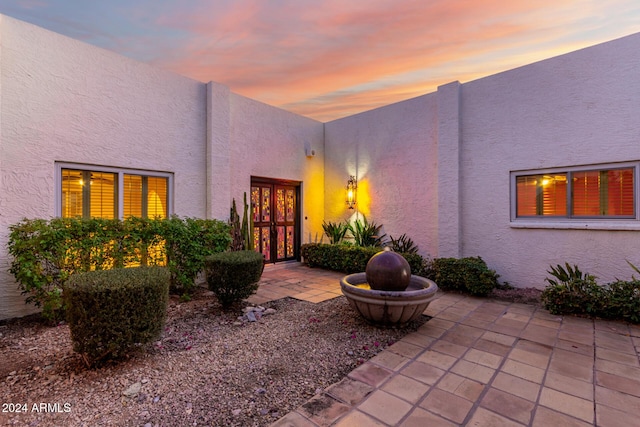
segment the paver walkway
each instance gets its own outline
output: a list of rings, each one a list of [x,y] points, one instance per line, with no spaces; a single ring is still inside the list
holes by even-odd
[[[541,426],[601,426],[640,427],[640,326],[621,323],[552,315],[542,308],[440,292],[424,313],[432,317],[418,331],[408,335],[357,368],[346,377],[272,425],[277,427],[360,426]],[[304,267],[297,263],[265,268],[259,291],[251,298],[257,303],[286,296],[317,302],[340,295],[339,280],[342,274]]]

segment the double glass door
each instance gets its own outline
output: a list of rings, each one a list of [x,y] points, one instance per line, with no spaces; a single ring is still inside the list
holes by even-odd
[[[272,263],[279,261],[298,259],[299,245],[299,227],[298,220],[299,214],[298,203],[299,183],[264,179],[252,179],[251,192],[251,201],[253,220],[253,227],[255,250],[264,254],[265,262]]]

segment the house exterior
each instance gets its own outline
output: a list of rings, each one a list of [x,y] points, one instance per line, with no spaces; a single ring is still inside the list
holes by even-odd
[[[297,258],[300,244],[320,239],[323,221],[349,220],[359,213],[384,226],[384,232],[395,237],[407,232],[425,256],[480,256],[507,281],[516,286],[543,287],[549,264],[571,262],[607,281],[632,275],[626,259],[640,266],[639,237],[640,111],[640,33],[463,84],[451,82],[433,93],[324,124],[235,94],[222,84],[197,82],[0,14],[0,319],[30,313],[8,269],[10,262],[6,249],[10,225],[24,218],[48,218],[64,215],[103,215],[156,214],[227,219],[232,199],[241,204],[245,191],[255,207],[256,239],[270,262]],[[345,184],[351,175],[358,179],[356,210],[345,205]]]

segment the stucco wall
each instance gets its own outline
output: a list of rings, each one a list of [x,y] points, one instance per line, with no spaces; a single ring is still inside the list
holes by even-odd
[[[174,204],[176,214],[202,217],[206,216],[206,159],[204,155],[206,139],[206,86],[201,83],[170,73],[5,16],[0,16],[0,31],[1,138],[0,147],[0,248],[6,247],[8,226],[24,218],[49,218],[55,214],[54,162],[59,161],[173,172],[175,193]],[[0,318],[17,316],[26,312],[23,301],[11,276],[7,273],[8,263],[6,250],[0,251]]]
[[[434,93],[402,102],[325,124],[325,216],[328,221],[355,220],[355,210],[348,210],[345,201],[345,187],[350,174],[358,177],[357,210],[369,220],[384,225],[383,232],[396,238],[405,232],[418,245],[423,255],[436,254],[438,238],[437,225],[438,206],[437,179],[437,98]]]
[[[542,287],[550,264],[570,262],[606,281],[619,277],[628,279],[633,272],[626,263],[625,258],[640,266],[639,231],[615,231],[610,228],[620,228],[621,221],[590,221],[586,230],[513,228],[510,224],[509,171],[640,160],[640,128],[637,121],[640,108],[640,34],[620,39],[465,84],[462,88],[461,128],[462,132],[461,168],[463,255],[480,255],[508,281],[517,286],[531,286]],[[636,221],[630,226],[640,231],[640,224]]]
[[[640,64],[640,35],[634,35],[461,85],[456,82],[442,86],[435,93],[342,119],[326,124],[325,193],[325,217],[333,221],[349,219],[352,214],[344,205],[346,179],[351,174],[359,178],[358,206],[370,219],[385,225],[385,232],[395,236],[405,232],[419,244],[422,253],[434,256],[481,256],[508,282],[521,287],[544,287],[549,265],[570,262],[598,276],[603,283],[618,277],[627,279],[633,272],[624,260],[640,265],[638,239],[640,225],[638,221],[589,221],[568,225],[555,223],[553,228],[523,227],[522,222],[510,222],[510,171],[621,162],[640,160],[640,128],[636,117],[640,108],[640,80],[636,77]]]
[[[301,242],[308,242],[317,233],[321,233],[324,210],[324,162],[323,123],[231,93],[230,98],[230,156],[231,164],[230,195],[241,206],[244,191],[250,197],[250,184],[251,176],[301,181]],[[306,157],[305,146],[309,147],[315,151],[315,156]]]

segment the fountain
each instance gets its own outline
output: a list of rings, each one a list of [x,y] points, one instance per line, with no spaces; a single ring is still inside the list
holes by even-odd
[[[412,276],[409,265],[403,257],[388,248],[374,255],[368,262],[364,273],[349,274],[341,279],[341,289],[351,306],[370,323],[378,326],[389,327],[402,327],[421,315],[434,297],[438,288],[435,282],[419,276]]]

